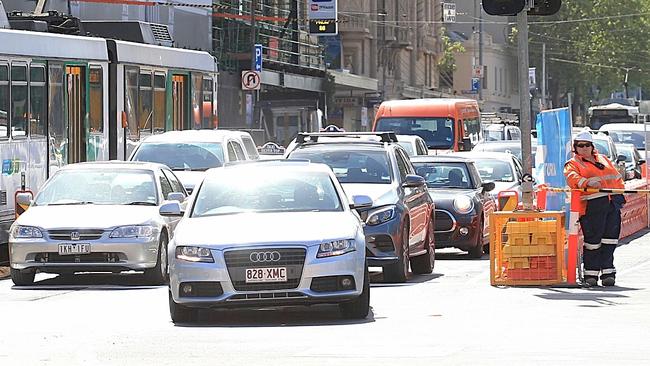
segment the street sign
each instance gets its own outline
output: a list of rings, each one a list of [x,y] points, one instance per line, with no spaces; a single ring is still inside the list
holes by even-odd
[[[461,93],[464,94],[478,94],[478,90],[461,90]]]
[[[309,30],[310,34],[320,36],[329,36],[338,34],[338,23],[337,0],[308,0],[308,8]]]
[[[241,82],[243,90],[259,90],[261,86],[261,79],[260,72],[256,71],[244,70],[242,73],[242,77]]]
[[[261,72],[262,70],[262,44],[255,44],[255,71]]]
[[[283,147],[273,142],[268,142],[263,145],[264,146],[258,147],[257,146],[258,153],[264,155],[280,155],[284,154],[286,149]]]
[[[442,10],[443,20],[442,18],[443,23],[455,23],[456,19],[456,4],[454,3],[442,3]]]
[[[471,83],[471,90],[475,92],[478,92],[480,88],[480,79],[478,78],[472,78]]]
[[[483,69],[484,69],[482,65],[476,65],[478,66],[473,66],[472,73],[472,77],[477,78],[482,78],[483,76]]]

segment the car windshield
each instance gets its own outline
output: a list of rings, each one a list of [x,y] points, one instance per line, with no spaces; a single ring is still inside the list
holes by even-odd
[[[153,162],[164,164],[173,170],[189,170],[204,171],[210,168],[222,166],[224,161],[223,148],[221,143],[194,142],[178,143],[149,143],[143,142],[131,160]]]
[[[410,156],[414,156],[415,154],[413,143],[406,141],[399,141],[398,144],[403,147],[408,154]]]
[[[522,158],[522,150],[520,144],[504,143],[481,143],[476,145],[473,149],[475,151],[500,152],[505,152],[510,153],[516,156],[521,160]],[[535,146],[530,146],[533,154],[533,162],[534,160]]]
[[[611,156],[611,153],[609,145],[607,140],[599,139],[593,139],[593,143],[595,146],[598,152],[599,153],[607,156]]]
[[[207,177],[198,191],[191,217],[196,217],[234,214],[246,212],[290,212],[313,211],[342,211],[340,200],[329,174],[323,172],[285,171],[275,168],[258,169],[243,169]]]
[[[633,144],[637,149],[641,150],[645,150],[645,140],[644,136],[645,132],[643,131],[609,131],[609,135],[612,139],[614,143],[626,143]]]
[[[387,184],[391,184],[391,173],[388,156],[385,151],[355,151],[345,150],[323,151],[319,149],[318,151],[301,150],[297,150],[290,154],[290,158],[305,159],[315,163],[323,163],[328,165],[341,183],[364,183]]]
[[[79,204],[130,205],[140,204],[145,205],[158,205],[156,190],[155,179],[151,171],[113,168],[104,170],[94,169],[60,170],[50,179],[35,199],[35,206],[54,205]]]
[[[633,152],[633,147],[629,146],[623,146],[617,145],[617,152],[622,155],[624,155],[626,159],[625,162],[632,162],[634,161]]]
[[[514,182],[515,178],[511,164],[505,161],[494,159],[476,157],[478,158],[473,158],[476,166],[483,181],[502,182]]]
[[[398,118],[393,117],[389,118],[382,118],[378,120],[375,131],[393,131],[397,134],[408,135],[416,135],[423,138],[430,149],[452,149],[454,145],[454,120],[450,118],[418,118],[402,117]]]
[[[502,129],[491,128],[489,129],[484,130],[484,137],[486,141],[498,141],[505,140],[505,131],[506,130]]]
[[[417,174],[425,178],[427,186],[430,188],[451,188],[466,189],[471,188],[470,176],[465,163],[441,162],[413,162]]]

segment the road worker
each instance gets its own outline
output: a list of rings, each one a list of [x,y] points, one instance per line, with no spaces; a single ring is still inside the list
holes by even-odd
[[[584,273],[584,283],[586,287],[597,286],[599,274],[603,286],[614,286],[616,272],[613,255],[617,245],[621,226],[621,215],[620,210],[625,202],[623,194],[593,193],[573,191],[573,195],[578,193],[581,197],[578,209],[580,217],[579,221],[584,235],[584,249],[583,253]],[[582,189],[586,188],[599,189],[624,189],[623,179],[615,165],[604,155],[598,153],[594,146],[592,136],[589,131],[582,131],[575,136],[573,144],[574,157],[565,164],[564,171],[569,187],[573,189]]]

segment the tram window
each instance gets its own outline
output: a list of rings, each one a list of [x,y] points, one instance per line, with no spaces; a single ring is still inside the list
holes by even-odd
[[[212,124],[212,104],[213,98],[212,83],[212,79],[204,78],[203,81],[203,103],[202,107],[203,117],[203,121],[202,128],[216,128]]]
[[[90,110],[89,114],[90,130],[91,133],[103,133],[103,71],[101,66],[94,66],[90,68],[89,77],[89,83],[90,91],[89,95],[90,101]]]
[[[139,73],[138,68],[128,67],[125,70],[125,90],[124,111],[127,117],[128,132],[127,135],[130,140],[139,140],[139,129],[136,110],[138,103],[137,104],[138,94],[138,79]]]
[[[41,65],[36,66],[32,65],[30,68],[30,114],[29,134],[32,136],[45,136],[45,128],[47,109],[45,77],[45,67]]]
[[[8,65],[0,65],[0,138],[5,138],[9,137],[9,121],[8,117],[9,105],[9,84]]]
[[[228,156],[228,160],[231,161],[238,161],[237,156],[232,142],[228,142],[227,146]]]
[[[202,75],[198,74],[192,74],[192,94],[191,92],[192,100],[192,129],[200,129],[202,126],[201,110],[202,102]]]
[[[68,133],[67,126],[64,121],[64,79],[63,66],[59,64],[50,64],[48,71],[48,93],[48,103],[49,107],[48,112],[48,132],[50,143],[50,166],[60,166],[67,163],[67,135]]]
[[[154,74],[154,104],[153,125],[153,129],[154,133],[159,132],[163,132],[167,129],[165,127],[166,113],[166,88],[165,74],[159,73]]]
[[[11,72],[11,125],[12,137],[26,137],[27,135],[28,94],[27,77],[27,65],[13,65],[12,63]]]
[[[152,73],[149,71],[143,71],[141,70],[139,78],[138,110],[139,129],[141,133],[146,133],[150,134],[152,132],[153,114],[153,84]]]

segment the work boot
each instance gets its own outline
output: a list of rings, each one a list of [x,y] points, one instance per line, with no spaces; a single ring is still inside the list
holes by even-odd
[[[604,286],[608,286],[608,287],[616,285],[615,284],[615,277],[611,276],[609,276],[601,279],[602,285]]]
[[[598,282],[598,281],[597,277],[585,277],[584,286],[587,287],[592,287],[597,286]]]

